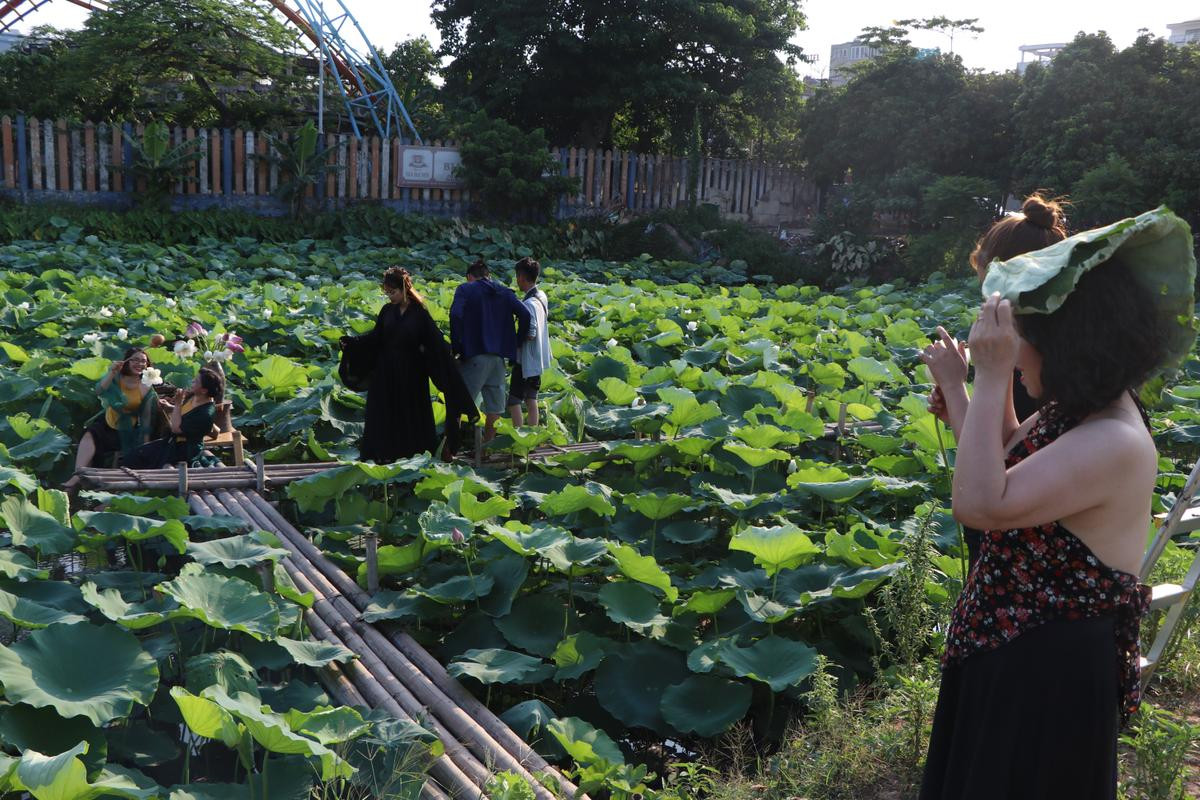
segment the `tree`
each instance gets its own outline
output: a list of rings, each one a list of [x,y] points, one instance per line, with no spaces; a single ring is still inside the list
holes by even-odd
[[[96,120],[148,121],[152,118],[183,125],[267,127],[299,121],[316,80],[297,68],[296,33],[265,13],[253,0],[110,0],[107,9],[93,11],[83,29],[55,35],[62,38],[38,61],[25,61],[16,93],[0,78],[0,97],[26,111],[36,107],[38,93],[64,101],[52,114]]]
[[[381,61],[422,139],[443,138],[447,132],[447,122],[439,88],[433,80],[441,75],[440,62],[429,40],[423,36],[399,42],[391,51],[380,56]]]
[[[54,77],[68,46],[67,34],[48,27],[38,27],[19,46],[0,54],[0,113],[22,113],[41,118],[53,118],[61,116],[65,109],[72,109],[75,104],[75,91],[61,80]]]
[[[1048,65],[1030,65],[1013,111],[1016,140],[1016,178],[1021,191],[1043,187],[1058,193],[1081,193],[1077,223],[1112,221],[1113,215],[1166,203],[1195,225],[1200,223],[1200,161],[1194,155],[1200,151],[1200,47],[1177,47],[1145,34],[1124,50],[1118,50],[1105,34],[1080,34]]]
[[[752,93],[771,83],[767,76],[781,76],[802,52],[788,40],[804,24],[798,0],[743,0],[737,3],[706,0],[647,3],[636,0],[496,0],[487,4],[468,0],[436,0],[432,14],[444,40],[439,54],[453,58],[445,71],[447,95],[460,99],[467,108],[481,108],[525,129],[543,127],[551,140],[598,147],[624,136],[630,145],[645,149],[656,142],[683,150],[698,110],[704,126],[719,111],[736,107],[731,99],[754,83]]]

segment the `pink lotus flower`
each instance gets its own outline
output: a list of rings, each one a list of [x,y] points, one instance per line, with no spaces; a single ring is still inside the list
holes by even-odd
[[[223,336],[223,343],[225,348],[230,351],[240,353],[244,352],[243,338],[231,332]]]
[[[190,338],[201,336],[207,336],[207,331],[198,321],[192,321],[185,330],[185,337]]]
[[[462,544],[465,540],[465,536],[460,529],[456,527],[453,530],[451,537],[453,542],[457,544]]]

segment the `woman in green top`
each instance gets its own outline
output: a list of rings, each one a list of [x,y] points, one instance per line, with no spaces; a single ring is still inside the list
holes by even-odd
[[[132,347],[125,351],[123,360],[113,362],[109,369],[96,385],[96,392],[102,402],[104,410],[86,429],[77,450],[76,470],[93,465],[103,465],[107,455],[119,451],[126,460],[136,449],[148,441],[151,433],[153,416],[158,403],[158,397],[153,387],[142,380],[144,371],[152,364],[142,347]]]
[[[128,467],[135,469],[155,469],[183,462],[191,464],[200,456],[203,446],[203,439],[212,431],[216,404],[222,402],[224,391],[224,382],[220,375],[210,368],[200,368],[189,391],[179,391],[169,400],[162,401],[163,410],[167,415],[170,431],[164,438],[149,443],[137,449],[128,460]]]

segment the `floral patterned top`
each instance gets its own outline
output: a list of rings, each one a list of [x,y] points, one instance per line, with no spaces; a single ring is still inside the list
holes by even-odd
[[[1115,614],[1121,715],[1123,724],[1138,708],[1140,696],[1138,631],[1139,620],[1149,607],[1150,590],[1132,574],[1111,568],[1098,560],[1086,545],[1057,521],[1032,528],[984,531],[979,562],[973,567],[953,612],[942,662],[944,668],[961,662],[972,655],[993,650],[1041,624],[1058,619],[1077,620],[1108,614]],[[1041,416],[1024,439],[1006,456],[1006,467],[1011,467],[1071,429],[1079,421],[1061,414],[1051,402],[1042,409]]]

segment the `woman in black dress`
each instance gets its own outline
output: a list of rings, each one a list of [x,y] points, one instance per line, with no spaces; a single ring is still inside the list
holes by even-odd
[[[1138,580],[1157,472],[1157,452],[1135,390],[1159,370],[1181,362],[1191,349],[1195,261],[1188,225],[1161,208],[991,267],[983,285],[986,299],[969,337],[976,389],[967,409],[949,394],[950,414],[964,417],[952,488],[955,519],[983,530],[980,555],[956,603],[946,637],[941,683],[920,800],[1116,800],[1118,729],[1139,706],[1138,623],[1149,604],[1149,589]],[[1010,435],[1004,430],[1013,368],[1041,408]],[[950,377],[933,370],[944,386]]]
[[[388,463],[424,452],[435,452],[438,444],[429,385],[431,380],[446,396],[447,446],[442,455],[452,454],[457,445],[459,416],[464,413],[473,419],[477,417],[477,411],[467,392],[442,334],[426,308],[424,298],[413,288],[411,276],[403,268],[391,267],[383,275],[382,289],[389,301],[379,312],[374,329],[363,336],[341,338],[343,354],[340,374],[351,388],[367,387],[364,434],[360,446],[360,459]]]

